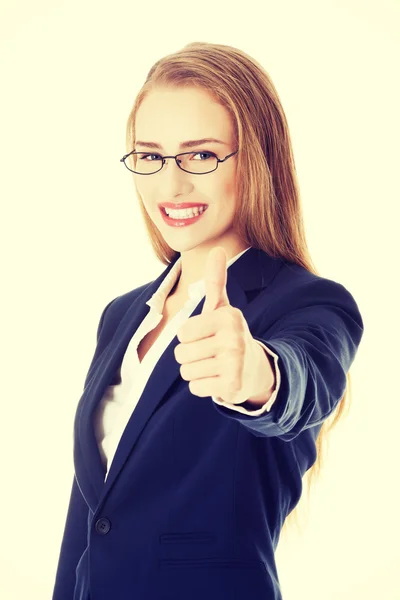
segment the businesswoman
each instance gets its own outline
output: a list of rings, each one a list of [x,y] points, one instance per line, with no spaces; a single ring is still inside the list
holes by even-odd
[[[194,43],[158,61],[150,71],[129,115],[127,126],[127,152],[121,160],[132,175],[144,221],[154,252],[166,268],[155,280],[114,298],[104,309],[99,322],[96,347],[77,408],[74,426],[74,477],[53,595],[53,600],[278,600],[282,598],[274,555],[283,527],[302,495],[302,477],[320,466],[322,441],[330,424],[342,414],[347,398],[348,373],[363,335],[363,322],[355,299],[343,285],[318,275],[307,250],[296,173],[287,122],[275,88],[264,69],[244,52],[222,44]]]

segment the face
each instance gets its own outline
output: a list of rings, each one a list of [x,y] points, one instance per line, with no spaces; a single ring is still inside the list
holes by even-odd
[[[149,216],[169,246],[180,253],[207,251],[217,245],[222,245],[231,257],[247,247],[232,230],[233,219],[236,203],[236,154],[219,165],[215,171],[205,174],[191,174],[180,169],[174,159],[167,159],[161,171],[151,175],[134,174],[135,182]],[[201,153],[212,152],[222,159],[237,149],[234,142],[234,130],[228,111],[214,100],[206,90],[195,88],[155,88],[145,97],[136,114],[136,141],[160,144],[157,148],[144,144],[136,144],[135,151],[150,153],[146,159],[152,160],[161,155],[175,155],[181,152],[193,152],[191,160],[205,160],[208,156]],[[175,204],[187,202],[208,206],[201,217],[184,226],[170,225],[165,222],[158,204],[165,202]],[[196,144],[190,147],[182,147],[182,142],[212,138],[222,141]]]

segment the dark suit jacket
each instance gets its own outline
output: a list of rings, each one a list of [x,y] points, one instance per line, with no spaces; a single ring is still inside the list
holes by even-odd
[[[252,335],[278,353],[281,376],[281,387],[271,411],[255,418],[218,405],[210,399],[191,395],[187,381],[183,380],[173,351],[179,340],[175,336],[156,364],[121,438],[107,480],[94,435],[93,412],[105,391],[114,382],[128,343],[149,310],[147,302],[171,268],[172,263],[153,281],[116,298],[106,306],[100,318],[96,348],[77,408],[74,426],[74,456],[75,472],[52,600],[279,600],[281,595],[274,555],[283,521],[301,497],[303,474],[316,462],[316,438],[325,419],[334,411],[346,387],[346,374],[354,359],[363,331],[363,322],[354,298],[340,283],[314,275],[299,266],[251,248],[228,268],[227,290],[230,303],[242,311]],[[200,314],[205,300],[201,300],[191,315]]]

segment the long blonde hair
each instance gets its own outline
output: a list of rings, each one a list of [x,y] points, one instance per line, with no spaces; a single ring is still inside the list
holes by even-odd
[[[127,153],[134,149],[135,143],[135,120],[137,111],[142,101],[154,87],[198,87],[204,89],[229,111],[234,127],[237,147],[240,151],[237,156],[238,201],[233,221],[235,230],[241,239],[250,246],[261,249],[271,256],[284,258],[303,267],[316,275],[320,275],[313,263],[307,246],[303,221],[299,188],[287,120],[276,90],[266,71],[259,63],[242,51],[227,45],[197,42],[187,44],[184,48],[160,59],[151,67],[144,84],[138,94],[128,118],[126,135]],[[317,455],[315,463],[307,472],[309,495],[312,482],[320,473],[324,461],[325,445],[328,432],[335,426],[349,405],[351,379],[348,371],[346,389],[335,411],[323,424],[316,441]],[[136,188],[141,210],[149,237],[155,253],[162,263],[168,266],[179,254],[168,246],[146,212],[141,196]],[[286,518],[281,532],[291,523],[298,525],[297,505]]]

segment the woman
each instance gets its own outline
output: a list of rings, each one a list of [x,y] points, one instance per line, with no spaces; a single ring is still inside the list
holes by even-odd
[[[285,520],[300,500],[303,474],[321,464],[321,445],[329,416],[343,413],[348,373],[363,334],[363,322],[354,298],[342,285],[318,275],[309,256],[305,240],[295,168],[287,122],[273,84],[261,66],[243,52],[225,45],[194,43],[154,64],[136,100],[127,123],[127,154],[121,159],[131,171],[154,252],[167,267],[156,280],[120,296],[107,305],[100,318],[96,348],[76,414],[74,432],[75,474],[52,600],[148,600],[281,599],[281,593],[274,555]]]

